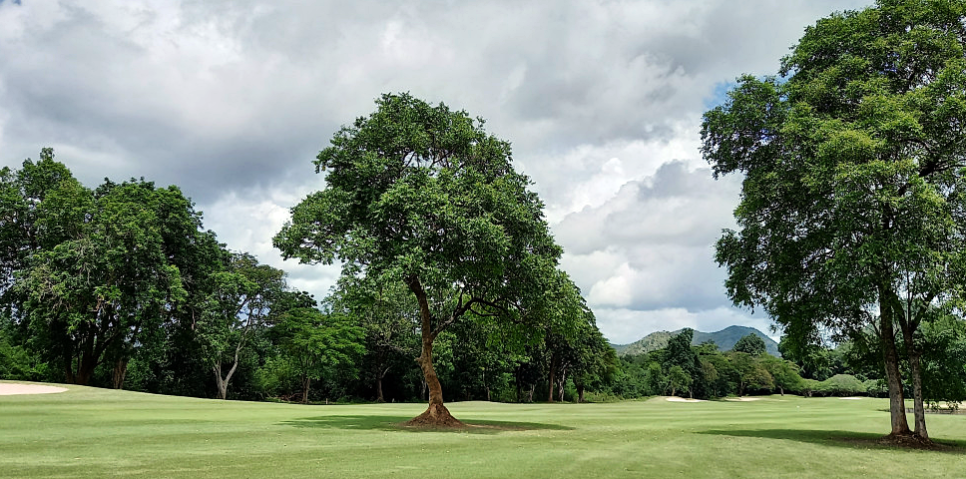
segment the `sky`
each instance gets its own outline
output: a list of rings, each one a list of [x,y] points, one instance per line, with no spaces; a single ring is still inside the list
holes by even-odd
[[[651,332],[686,327],[712,332],[733,324],[751,326],[777,337],[766,314],[733,307],[722,285],[727,273],[714,263],[714,243],[723,229],[735,227],[732,213],[740,195],[740,177],[713,178],[699,151],[701,115],[722,100],[739,74],[772,75],[807,26],[837,10],[863,8],[869,1],[817,0],[465,1],[448,0],[374,1],[119,0],[109,1],[0,0],[0,166],[16,167],[48,146],[87,186],[135,177],[180,186],[204,213],[205,223],[229,248],[255,254],[261,261],[288,271],[290,285],[324,297],[339,274],[338,266],[303,265],[283,260],[270,242],[300,199],[325,185],[310,163],[339,127],[371,112],[380,93],[404,92],[485,118],[488,131],[512,143],[515,166],[529,176],[546,206],[547,220],[565,252],[560,264],[581,288],[605,336],[613,343],[630,343]]]

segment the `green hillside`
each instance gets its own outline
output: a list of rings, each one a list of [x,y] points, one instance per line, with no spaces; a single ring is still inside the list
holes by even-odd
[[[712,340],[722,352],[731,350],[740,338],[749,334],[755,334],[762,338],[765,343],[767,352],[774,356],[780,356],[778,349],[778,343],[757,329],[750,327],[733,325],[719,331],[708,333],[695,330],[691,345],[696,345]],[[612,345],[619,356],[641,354],[660,349],[665,348],[670,338],[678,334],[681,330],[671,332],[665,331],[659,331],[652,333],[633,343],[621,345]]]

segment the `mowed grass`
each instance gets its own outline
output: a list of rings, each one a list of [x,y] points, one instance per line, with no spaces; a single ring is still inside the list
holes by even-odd
[[[183,398],[72,386],[66,393],[29,396],[0,396],[0,477],[155,477],[174,478],[377,477],[381,478],[548,477],[586,478],[601,477],[737,478],[966,477],[966,416],[929,415],[931,436],[950,446],[946,451],[901,450],[874,444],[888,429],[887,401],[879,399],[850,400],[772,396],[756,402],[675,403],[657,399],[606,404],[545,404],[525,405],[470,402],[450,403],[451,412],[464,421],[482,426],[460,431],[410,430],[397,425],[425,409],[421,404],[352,405],[309,406]]]

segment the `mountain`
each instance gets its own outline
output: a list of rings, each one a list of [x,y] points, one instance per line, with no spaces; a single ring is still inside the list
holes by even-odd
[[[719,331],[710,333],[694,331],[692,345],[698,345],[706,341],[713,341],[721,351],[730,351],[740,338],[749,334],[755,334],[762,338],[766,346],[767,353],[780,358],[778,350],[778,343],[760,331],[755,328],[733,325]],[[641,354],[666,347],[670,338],[680,333],[681,329],[673,332],[663,331],[654,332],[631,344],[619,345],[611,344],[619,356]]]

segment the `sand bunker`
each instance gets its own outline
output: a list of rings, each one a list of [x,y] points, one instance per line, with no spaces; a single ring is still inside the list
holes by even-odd
[[[0,383],[0,396],[5,395],[18,395],[41,394],[60,393],[68,390],[67,388],[52,386],[25,384],[5,383]]]
[[[839,399],[848,400],[860,400],[865,398],[859,397],[842,397]]]
[[[673,396],[671,397],[667,397],[666,400],[672,402],[703,402],[703,400],[695,399],[682,398],[680,397]]]
[[[752,397],[737,397],[735,398],[727,398],[724,400],[728,401],[743,402],[757,401],[761,399],[762,398]]]

